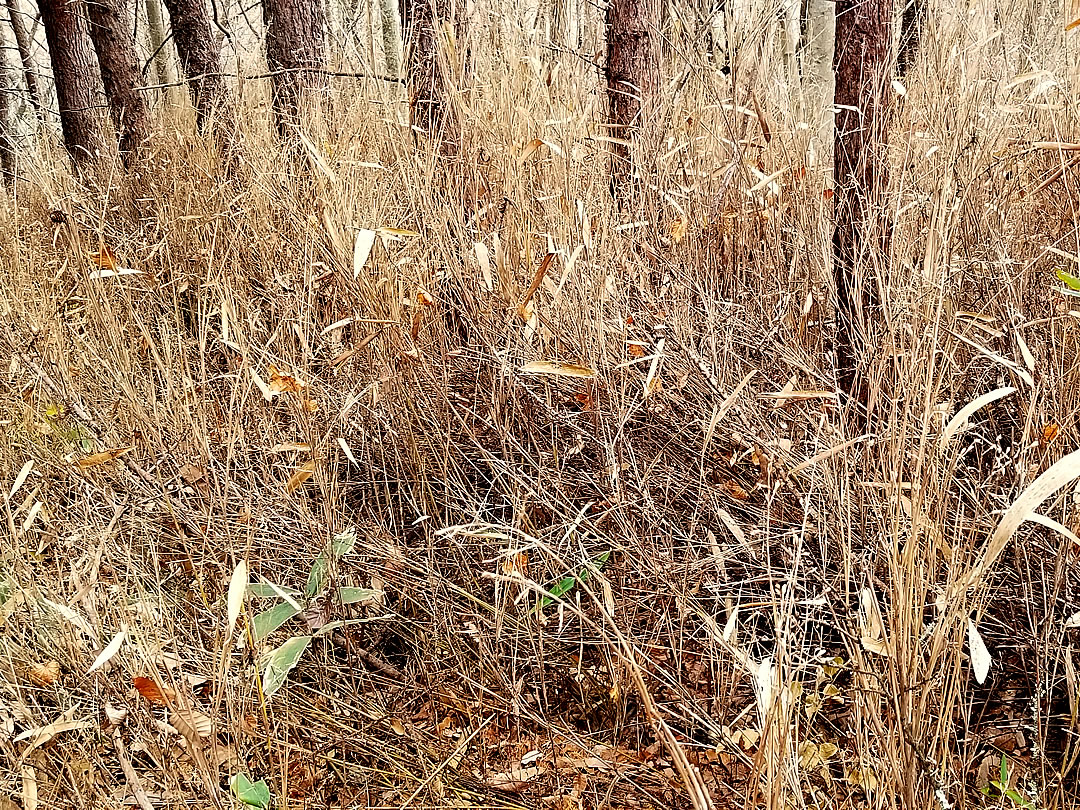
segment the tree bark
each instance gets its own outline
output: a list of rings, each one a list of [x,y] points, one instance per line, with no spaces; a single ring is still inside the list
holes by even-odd
[[[31,105],[32,105],[39,120],[43,120],[45,109],[37,77],[36,67],[34,63],[31,48],[32,43],[24,23],[23,14],[19,7],[18,0],[7,0],[7,7],[11,24],[13,30]]]
[[[464,8],[455,8],[453,0],[403,0],[402,9],[406,34],[406,79],[409,96],[411,124],[439,142],[443,154],[453,154],[460,144],[460,123],[455,112],[452,97],[456,72],[459,76],[464,70],[461,51],[466,35]],[[452,33],[453,40],[448,42],[445,33]]]
[[[657,105],[660,85],[659,3],[655,0],[609,0],[605,20],[607,39],[606,62],[606,81],[610,134],[621,142],[612,143],[611,186],[617,197],[625,191],[617,179],[633,175],[634,165],[632,150],[626,142],[638,141],[640,153],[648,150],[655,134]]]
[[[302,102],[316,94],[325,95],[329,83],[325,70],[325,36],[326,16],[322,0],[263,0],[267,64],[271,73],[272,103],[276,126],[282,137],[299,122]]]
[[[101,112],[103,101],[103,88],[84,5],[66,0],[38,0],[42,20],[50,55],[65,146],[77,166],[85,169],[104,159],[110,141],[105,117]]]
[[[229,119],[230,111],[228,91],[221,69],[220,43],[213,29],[208,3],[204,0],[164,0],[171,22],[174,39],[182,68],[196,112],[197,124],[203,134],[213,121],[217,132],[231,141],[233,130]]]
[[[4,55],[6,48],[5,37],[0,37],[0,175],[2,175],[2,187],[10,189],[14,187],[16,162],[15,143],[13,135],[12,103],[17,91],[17,73],[10,68]]]
[[[906,0],[901,19],[900,41],[897,57],[897,71],[901,77],[906,75],[915,63],[922,37],[927,13],[927,0]]]
[[[888,261],[890,227],[881,199],[887,185],[887,130],[891,96],[891,33],[894,8],[891,0],[836,0],[835,54],[834,58],[836,122],[834,140],[834,209],[833,259],[837,299],[837,375],[840,390],[867,406],[867,392],[858,372],[859,349],[868,344],[869,328],[877,308],[877,281]]]
[[[398,4],[395,0],[380,0],[379,4],[380,14],[380,28],[385,66],[387,75],[392,78],[400,78],[400,56],[402,44],[401,40],[402,36]]]
[[[149,108],[143,94],[136,89],[141,83],[134,37],[134,9],[131,0],[87,0],[90,33],[98,59],[103,84],[113,121],[119,136],[119,152],[126,161],[148,138],[151,130]]]
[[[145,0],[144,6],[146,12],[147,24],[154,67],[158,84],[165,85],[171,84],[174,80],[172,73],[169,56],[169,50],[165,38],[165,31],[160,0]]]

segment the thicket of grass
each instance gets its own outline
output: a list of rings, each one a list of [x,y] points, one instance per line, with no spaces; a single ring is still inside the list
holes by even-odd
[[[961,587],[1005,510],[1037,475],[1078,444],[1077,322],[1053,269],[1076,270],[1075,171],[1068,146],[1075,134],[1072,60],[1061,21],[1020,6],[985,18],[941,8],[897,105],[887,211],[896,224],[880,319],[865,365],[876,405],[867,435],[851,434],[832,394],[829,168],[804,160],[817,121],[782,71],[776,20],[764,15],[746,30],[733,81],[685,38],[670,47],[669,140],[648,162],[638,209],[619,212],[610,199],[597,77],[579,56],[475,39],[476,80],[456,99],[465,124],[461,154],[450,160],[411,140],[401,99],[370,84],[338,83],[328,117],[307,127],[311,147],[272,140],[261,85],[243,88],[239,171],[229,180],[183,107],[159,107],[160,128],[136,170],[77,183],[52,138],[40,136],[15,193],[0,206],[1,472],[5,498],[0,600],[0,791],[21,808],[120,806],[129,790],[106,711],[127,710],[118,733],[136,778],[156,807],[226,804],[233,773],[266,779],[280,806],[671,806],[866,807],[1009,806],[997,787],[1003,753],[1015,795],[1043,808],[1076,806],[1076,547],[1058,532],[1029,522],[969,590]],[[331,573],[336,583],[385,591],[382,603],[308,612],[362,620],[317,640],[276,696],[261,694],[259,655],[304,628],[299,620],[253,647],[249,619],[272,601],[250,597],[234,640],[226,640],[227,586],[241,559],[258,579],[301,590],[314,557],[350,526],[360,539]],[[970,429],[943,443],[941,429],[963,405],[1005,385],[1018,390],[975,413]],[[978,685],[968,656],[969,617],[994,658],[988,680]],[[1068,486],[1041,511],[1075,531],[1076,497]],[[593,369],[595,378],[522,373],[539,360]],[[537,612],[541,590],[586,569],[589,576]],[[104,247],[136,274],[94,279]],[[101,671],[87,674],[97,655],[123,627],[127,640]],[[362,267],[354,259],[358,230],[384,228],[380,234]],[[556,254],[523,314],[519,305],[548,252]],[[134,679],[154,679],[169,706],[149,701]],[[48,741],[33,731],[67,720]]]

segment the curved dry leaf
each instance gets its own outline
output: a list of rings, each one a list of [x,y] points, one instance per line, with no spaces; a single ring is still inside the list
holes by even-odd
[[[227,634],[231,635],[236,625],[243,603],[248,584],[248,568],[246,560],[241,559],[237,564],[231,578],[228,592],[227,605],[228,617]]]
[[[1033,481],[1007,510],[987,544],[981,559],[972,568],[968,575],[959,581],[964,589],[974,586],[1001,554],[1018,527],[1048,498],[1068,483],[1080,477],[1080,449],[1060,459]]]
[[[991,656],[976,627],[975,623],[969,618],[967,631],[969,650],[974,674],[978,683],[983,684],[987,678],[992,661]]]
[[[176,700],[176,694],[172,689],[160,687],[153,679],[143,676],[137,676],[133,678],[133,684],[141,696],[146,700],[153,704],[162,706],[167,705]]]
[[[286,486],[287,492],[291,494],[301,487],[307,480],[311,478],[315,470],[315,460],[309,460],[293,473],[288,480]]]
[[[171,712],[170,722],[187,739],[194,742],[195,738],[205,738],[211,736],[213,729],[213,721],[209,715],[192,707],[178,707]]]
[[[49,661],[38,663],[31,666],[28,670],[27,675],[29,679],[35,686],[42,687],[50,686],[58,680],[61,670],[59,662],[55,660],[49,660]]]
[[[590,368],[575,364],[552,361],[536,361],[525,364],[519,368],[519,373],[536,374],[544,374],[559,376],[585,378],[592,378],[596,377],[596,372]]]
[[[126,625],[117,633],[97,657],[91,666],[87,671],[88,675],[103,668],[118,652],[127,636]]]
[[[17,492],[25,482],[31,471],[34,465],[33,459],[26,461],[17,475],[8,495],[8,499],[12,500]]]
[[[1078,546],[1080,546],[1080,538],[1072,531],[1062,524],[1044,515],[1034,512],[1027,516],[1026,520],[1032,522],[1037,523],[1056,532],[1069,539]]]
[[[126,447],[110,449],[89,455],[83,458],[79,459],[77,463],[80,469],[85,470],[89,468],[113,461],[134,449],[133,445]]]
[[[529,788],[532,781],[540,775],[541,768],[534,766],[513,769],[493,775],[487,781],[487,787],[506,792],[521,792]]]
[[[976,412],[987,405],[1018,391],[1014,386],[1000,388],[982,395],[973,400],[957,412],[942,432],[940,440],[940,447],[945,448],[952,438],[965,424],[970,417]]]
[[[376,230],[366,229],[360,229],[357,234],[354,245],[353,265],[354,279],[358,278],[369,260],[377,235]]]

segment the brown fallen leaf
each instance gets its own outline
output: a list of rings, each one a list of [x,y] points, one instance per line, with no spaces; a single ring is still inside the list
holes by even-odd
[[[299,393],[307,386],[295,377],[281,372],[273,365],[269,365],[270,379],[268,386],[270,391],[278,393],[284,392]]]
[[[558,376],[592,378],[596,376],[596,372],[590,368],[580,365],[555,361],[535,361],[524,365],[519,368],[519,373],[536,374],[545,374]]]
[[[492,776],[486,782],[487,786],[493,789],[515,793],[524,791],[529,787],[531,782],[541,774],[541,769],[535,766],[512,769]]]
[[[89,455],[83,458],[78,460],[77,465],[83,470],[106,463],[111,462],[134,449],[133,445],[127,447],[110,449]]]
[[[115,270],[117,266],[117,261],[115,253],[107,246],[103,244],[98,251],[90,254],[89,259],[92,264],[102,269]]]
[[[55,660],[48,661],[35,664],[30,667],[27,674],[29,679],[35,686],[42,687],[50,686],[58,680],[61,671],[59,662]]]
[[[287,493],[293,493],[303,485],[307,480],[311,478],[315,470],[315,460],[309,460],[293,473],[288,480],[286,486]]]
[[[151,703],[158,705],[167,705],[176,700],[176,695],[175,691],[167,687],[160,687],[153,679],[142,676],[137,676],[133,678],[133,683],[136,689],[142,697]]]

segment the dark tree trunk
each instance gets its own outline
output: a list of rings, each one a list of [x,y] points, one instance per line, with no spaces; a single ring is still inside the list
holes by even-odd
[[[859,348],[867,345],[870,325],[878,305],[876,281],[888,262],[890,227],[881,197],[887,186],[887,130],[891,96],[891,36],[893,0],[836,0],[835,65],[834,216],[833,255],[837,300],[837,369],[839,389],[866,406],[867,393],[858,373]]]
[[[659,93],[661,52],[659,40],[660,13],[658,0],[609,0],[605,20],[607,39],[606,64],[606,86],[611,136],[624,142],[639,141],[639,153],[647,151],[653,139]],[[611,185],[617,197],[626,188],[619,184],[619,178],[633,176],[632,149],[625,143],[612,143]]]
[[[402,0],[402,12],[406,42],[406,79],[409,97],[411,124],[439,142],[443,153],[453,153],[460,144],[460,125],[455,112],[452,97],[456,68],[463,70],[462,50],[466,32],[463,6],[455,8],[454,0]],[[446,49],[443,32],[447,30],[447,22],[454,36],[453,49]],[[451,58],[458,58],[458,66],[451,63]]]
[[[171,22],[173,35],[183,72],[189,87],[200,131],[205,133],[212,120],[219,134],[231,138],[232,128],[227,118],[229,114],[228,92],[222,72],[219,41],[213,29],[208,3],[204,0],[164,0]]]
[[[39,119],[43,120],[44,106],[31,51],[31,39],[27,31],[23,16],[18,4],[18,0],[6,0],[9,17],[14,34],[30,101]]]
[[[129,4],[131,0],[87,0],[91,36],[97,56],[104,88],[114,124],[119,135],[119,152],[126,161],[150,135],[150,117],[148,105],[142,93],[136,89],[141,84],[138,58],[135,49],[133,7]]]
[[[291,127],[298,123],[303,102],[317,94],[325,96],[328,83],[325,67],[325,11],[322,0],[263,0],[263,10],[266,33],[266,59],[271,74],[272,102],[276,125],[280,134],[285,135]]]
[[[102,84],[84,5],[68,0],[39,0],[39,8],[49,49],[65,146],[77,165],[87,167],[101,160],[105,155],[110,141],[105,117],[101,111],[104,102]]]
[[[913,66],[915,62],[925,26],[927,10],[927,0],[906,0],[902,15],[899,48],[897,56],[897,70],[900,76],[905,76]]]

